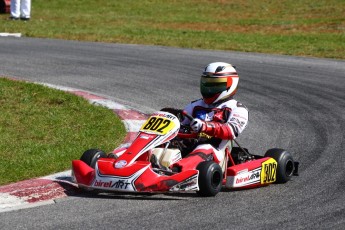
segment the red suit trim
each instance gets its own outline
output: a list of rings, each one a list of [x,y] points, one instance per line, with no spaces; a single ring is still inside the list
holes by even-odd
[[[208,135],[225,140],[232,140],[235,138],[234,133],[229,124],[227,123],[223,124],[218,122],[204,122],[204,124],[201,131],[207,134]]]

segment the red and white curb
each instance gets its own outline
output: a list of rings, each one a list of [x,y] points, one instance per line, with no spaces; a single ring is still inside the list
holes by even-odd
[[[3,186],[0,186],[0,213],[14,210],[33,207],[52,203],[56,202],[53,200],[75,194],[77,191],[77,186],[71,182],[71,170],[43,177],[27,180]],[[118,115],[126,127],[127,133],[124,143],[127,143],[133,141],[138,131],[143,123],[147,118],[146,115],[123,105],[103,97],[85,91],[72,88],[64,87],[43,83],[43,85],[80,96],[86,99],[93,104],[103,106],[114,111],[114,113]]]

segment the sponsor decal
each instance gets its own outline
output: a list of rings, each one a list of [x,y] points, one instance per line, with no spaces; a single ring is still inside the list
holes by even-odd
[[[261,184],[266,184],[275,182],[276,180],[277,163],[273,158],[270,158],[270,159],[262,163],[261,178]]]
[[[209,112],[204,110],[199,110],[195,112],[195,117],[200,119],[203,120],[207,121],[211,121],[214,115],[214,111]]]
[[[95,168],[97,172],[96,177],[93,183],[92,187],[106,189],[104,190],[125,191],[136,191],[134,184],[138,177],[140,177],[144,171],[148,169],[150,165],[146,166],[130,176],[126,177],[115,176],[111,175],[103,175],[99,172],[97,164]]]
[[[123,160],[119,160],[121,161],[117,161],[115,164],[115,168],[122,168],[127,165],[127,161]]]
[[[255,169],[254,170],[248,171],[248,169],[240,170],[242,171],[238,172],[236,176],[228,176],[227,179],[226,183],[226,187],[231,188],[238,187],[242,187],[254,184],[260,183],[260,177],[261,167]]]
[[[111,188],[123,189],[125,190],[132,184],[127,181],[128,180],[122,180],[120,179],[116,181],[115,180],[111,181],[107,181],[97,180],[94,182],[94,186],[96,187]]]
[[[242,116],[239,114],[235,114],[232,116],[240,118],[244,120],[247,120],[247,118]]]
[[[153,117],[154,116],[159,117],[163,117],[167,118],[171,120],[173,120],[177,117],[175,116],[170,114],[159,112],[155,112],[157,113],[153,113],[152,116]]]
[[[250,172],[245,175],[246,176],[241,176],[241,175],[238,177],[236,177],[235,184],[243,184],[250,183],[252,181],[258,181],[258,180],[260,177],[260,172],[258,171],[253,171],[255,172]]]

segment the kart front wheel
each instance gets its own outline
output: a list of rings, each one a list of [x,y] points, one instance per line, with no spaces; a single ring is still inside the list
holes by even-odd
[[[294,169],[294,162],[291,154],[285,150],[276,148],[274,149],[270,149],[265,153],[265,157],[270,157],[277,161],[278,165],[276,175],[276,182],[274,183],[285,183],[291,179],[293,175]]]
[[[216,163],[212,161],[203,161],[205,162],[201,162],[197,167],[198,172],[199,170],[198,184],[199,182],[199,191],[196,191],[198,195],[206,197],[211,196],[216,196],[221,189],[222,183],[222,175],[223,175],[221,167]]]
[[[95,168],[96,163],[99,158],[103,158],[107,157],[106,153],[101,150],[97,149],[90,149],[86,151],[85,151],[82,155],[80,159],[82,161],[88,165],[93,168]]]

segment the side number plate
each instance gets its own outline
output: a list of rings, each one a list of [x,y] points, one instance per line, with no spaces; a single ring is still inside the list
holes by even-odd
[[[273,158],[270,159],[262,163],[261,176],[261,184],[267,184],[272,183],[276,181],[277,163]]]

